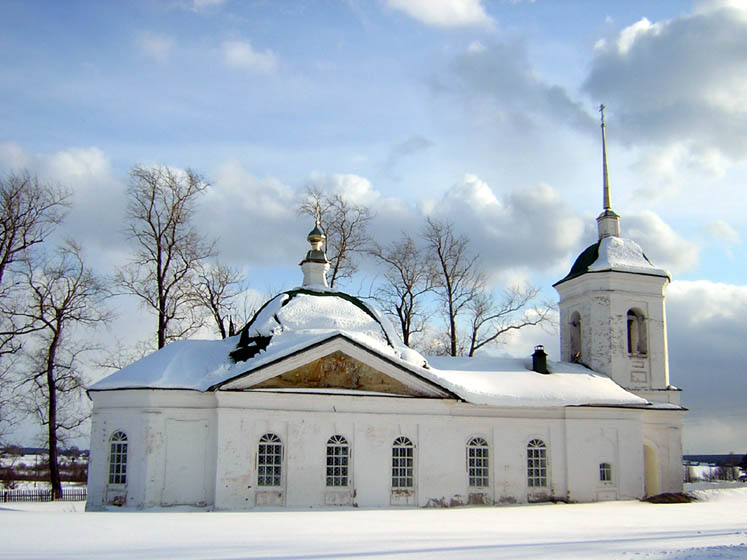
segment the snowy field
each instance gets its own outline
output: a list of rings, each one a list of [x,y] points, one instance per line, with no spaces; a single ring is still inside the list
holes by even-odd
[[[278,510],[241,513],[182,512],[178,511],[84,513],[82,503],[36,504],[1,504],[0,513],[0,558],[27,559],[173,558],[196,559],[245,559],[268,558],[290,560],[355,558],[359,559],[532,558],[726,559],[747,559],[747,487],[715,490],[694,490],[700,501],[688,504],[651,504],[632,501],[595,504],[429,509],[367,509]]]

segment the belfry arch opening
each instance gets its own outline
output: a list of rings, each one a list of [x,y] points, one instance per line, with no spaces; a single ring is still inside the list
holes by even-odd
[[[578,311],[574,311],[571,315],[570,322],[570,361],[575,362],[581,362],[582,358],[581,327],[582,327],[581,321],[581,317]]]
[[[647,353],[647,337],[646,320],[644,314],[638,309],[632,308],[627,311],[627,344],[628,354],[632,355],[645,356]]]

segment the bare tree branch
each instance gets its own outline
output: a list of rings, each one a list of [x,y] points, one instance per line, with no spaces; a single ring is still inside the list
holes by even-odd
[[[310,186],[305,189],[304,198],[298,208],[298,214],[303,215],[309,215],[319,223],[327,238],[326,254],[330,262],[330,270],[329,283],[330,287],[334,287],[337,281],[351,277],[357,270],[358,266],[355,260],[356,254],[366,251],[370,242],[370,238],[367,231],[368,223],[373,217],[367,207],[351,203],[338,193],[332,194],[323,192],[318,186]]]
[[[423,252],[417,248],[413,239],[408,235],[403,233],[403,238],[384,247],[374,244],[369,253],[385,265],[384,277],[385,281],[376,292],[375,298],[387,313],[397,319],[397,324],[404,343],[410,346],[412,335],[423,332],[430,314],[425,308],[422,300],[426,294],[434,291],[437,279],[435,272],[429,260]]]
[[[78,246],[69,241],[66,246],[59,249],[54,256],[43,260],[36,267],[29,259],[22,274],[28,288],[27,311],[23,314],[40,327],[32,336],[31,349],[25,352],[26,363],[24,368],[19,368],[20,386],[28,386],[29,390],[20,395],[26,411],[36,413],[41,424],[47,426],[50,467],[50,483],[55,499],[62,494],[57,457],[58,442],[65,430],[78,426],[86,419],[79,406],[85,385],[82,373],[77,366],[80,355],[93,347],[73,336],[75,329],[90,327],[109,321],[111,315],[103,305],[109,294],[103,284],[85,265]]]
[[[242,273],[238,270],[219,263],[208,265],[200,263],[196,271],[196,278],[193,295],[196,305],[201,307],[209,313],[221,337],[225,339],[236,334],[236,325],[241,322],[240,313],[236,305],[238,297],[246,288],[242,281]]]
[[[188,169],[182,173],[164,166],[148,168],[136,166],[131,170],[130,175],[127,236],[135,244],[131,263],[118,271],[118,281],[125,291],[138,297],[145,306],[157,314],[157,347],[162,348],[168,341],[187,336],[202,324],[202,316],[194,310],[194,277],[201,262],[214,254],[214,243],[204,241],[194,227],[192,221],[197,198],[209,186],[198,173]]]
[[[547,304],[539,304],[533,305],[540,292],[538,288],[530,287],[522,289],[515,287],[504,291],[502,299],[498,301],[490,294],[484,291],[476,294],[469,306],[471,314],[469,339],[470,343],[468,355],[472,358],[476,351],[492,343],[496,343],[502,335],[514,330],[518,330],[527,326],[539,325],[548,321],[553,307]]]
[[[453,225],[449,222],[435,220],[429,217],[422,232],[427,249],[437,271],[437,275],[434,288],[442,303],[447,325],[448,346],[447,351],[448,355],[456,356],[461,354],[458,326],[458,317],[482,289],[484,281],[477,264],[477,256],[471,255],[468,246],[468,238],[455,234]]]

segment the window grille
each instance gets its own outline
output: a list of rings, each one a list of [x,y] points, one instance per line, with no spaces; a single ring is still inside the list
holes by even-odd
[[[410,439],[406,437],[398,437],[394,442],[392,448],[392,489],[412,489],[414,486],[414,446]]]
[[[527,447],[527,479],[529,488],[538,487],[547,487],[547,453],[545,443],[539,439],[535,439],[530,441]]]
[[[599,468],[599,477],[601,482],[607,483],[612,482],[612,468],[611,464],[607,463],[600,463]]]
[[[349,459],[349,446],[347,441],[342,435],[334,435],[327,441],[326,464],[326,485],[329,487],[348,487]]]
[[[257,472],[258,476],[257,485],[265,487],[274,487],[281,486],[282,452],[282,443],[280,438],[276,434],[268,433],[259,438],[258,451]]]
[[[126,484],[127,468],[127,450],[128,444],[126,434],[121,431],[117,431],[112,434],[110,441],[109,472],[108,484]]]
[[[467,459],[468,481],[470,487],[489,487],[489,448],[486,440],[479,437],[475,437],[470,440],[467,446]]]

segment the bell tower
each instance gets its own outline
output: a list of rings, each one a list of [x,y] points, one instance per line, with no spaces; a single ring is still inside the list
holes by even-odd
[[[621,237],[619,216],[611,208],[606,143],[606,128],[603,104],[600,108],[601,118],[603,173],[603,211],[597,218],[598,240],[579,255],[568,274],[554,285],[559,295],[561,351],[561,360],[580,363],[592,369],[606,374],[621,386],[651,401],[664,401],[679,405],[679,391],[670,386],[669,381],[665,301],[665,290],[670,281],[668,273],[652,264],[635,241]]]

